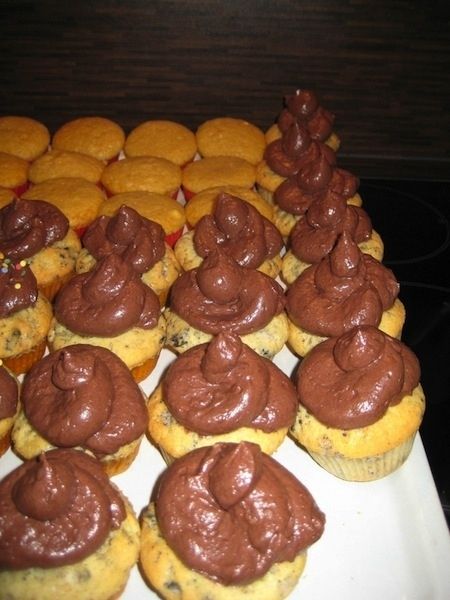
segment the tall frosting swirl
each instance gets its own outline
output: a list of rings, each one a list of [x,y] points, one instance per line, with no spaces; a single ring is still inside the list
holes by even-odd
[[[257,445],[244,442],[239,444],[217,444],[212,447],[195,450],[174,462],[162,476],[156,497],[156,514],[163,536],[169,545],[187,566],[225,585],[247,584],[265,574],[274,563],[291,560],[322,536],[325,519],[308,490],[286,469],[269,456],[264,454]]]
[[[191,325],[205,332],[215,335],[223,331],[230,331],[241,335],[253,332],[266,326],[274,317],[284,310],[284,297],[282,287],[272,278],[256,270],[244,268],[222,252],[215,250],[208,255],[199,267],[183,273],[172,286],[170,303],[171,309]]]
[[[26,417],[33,427],[47,440],[53,445],[63,447],[82,447],[91,451],[99,457],[116,452],[120,447],[137,439],[143,434],[146,428],[148,417],[142,393],[125,364],[114,354],[105,348],[81,344],[76,344],[51,353],[35,364],[25,377],[22,388],[21,399]]]
[[[415,355],[405,344],[389,336],[373,326],[358,326],[339,337],[326,340],[312,349],[301,363],[297,373],[297,387],[300,403],[319,420],[327,426],[342,429],[353,429],[371,425],[382,417],[390,406],[397,404],[405,395],[409,395],[419,383],[420,373],[419,361]]]
[[[333,250],[318,263],[305,269],[288,289],[286,307],[290,319],[297,325],[309,332],[326,337],[337,336],[358,325],[379,325],[383,312],[391,307],[399,292],[399,285],[392,272],[379,262],[370,256],[361,252],[348,233],[344,231],[340,236]]]
[[[110,336],[118,335],[133,327],[148,329],[155,327],[160,315],[160,303],[155,293],[141,281],[139,274],[117,254],[111,254],[98,261],[92,271],[76,275],[62,288],[55,300],[54,311],[57,320],[73,331],[81,335]]]
[[[43,248],[49,246],[65,237],[69,227],[68,219],[57,207],[47,202],[39,200],[31,200],[15,199],[0,210],[0,251],[13,260],[20,260],[33,256]]]
[[[127,263],[131,264],[136,271],[141,274],[147,271],[163,257],[165,252],[165,234],[161,225],[142,216],[130,207],[122,205],[115,215],[110,217],[105,215],[98,217],[88,228],[83,236],[83,245],[95,259],[99,259],[112,253],[120,255]]]
[[[19,391],[17,380],[11,375],[5,367],[0,364],[0,419],[12,418],[16,413],[18,401]]]
[[[119,493],[110,483],[99,462],[86,454],[75,450],[57,449],[43,454],[36,459],[25,462],[0,481],[0,568],[12,569],[45,568],[72,564],[95,552],[104,542],[111,531],[118,528],[125,516],[125,508]]]
[[[260,214],[253,206],[237,197],[221,192],[216,199],[214,214],[203,216],[197,224],[194,233],[194,246],[197,254],[203,258],[218,247],[242,266],[249,268],[258,268],[266,259],[271,258],[279,254],[283,246],[283,239],[277,228],[267,219]]]
[[[38,291],[36,278],[25,261],[23,260],[18,263],[14,263],[8,258],[1,257],[0,266],[0,318],[6,318],[19,311],[34,306],[38,298]]]
[[[290,234],[290,249],[297,258],[307,263],[317,263],[326,255],[330,253],[340,236],[345,230],[358,245],[369,239],[372,233],[371,221],[367,213],[362,208],[350,205],[341,197],[331,194],[326,194],[311,204],[303,219],[296,223]]]
[[[268,359],[260,356],[242,342],[238,336],[232,333],[224,332],[218,334],[210,343],[196,346],[179,356],[170,366],[163,380],[163,395],[165,403],[176,420],[188,429],[203,435],[214,435],[229,432],[241,427],[254,427],[267,432],[290,426],[295,416],[297,405],[295,389],[290,379],[273,363]]]
[[[287,95],[284,99],[284,107],[279,116],[277,122],[279,129],[283,132],[294,122],[302,123],[307,129],[313,140],[325,141],[329,137],[332,132],[335,118],[334,114],[320,105],[317,95],[312,90],[297,89],[294,94]]]

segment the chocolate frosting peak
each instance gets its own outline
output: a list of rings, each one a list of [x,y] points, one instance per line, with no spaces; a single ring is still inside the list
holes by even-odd
[[[62,289],[55,299],[55,315],[58,320],[71,330],[82,335],[107,336],[118,335],[133,327],[148,329],[156,326],[160,313],[160,303],[155,293],[142,282],[138,273],[118,255],[110,254],[97,262],[92,271],[74,276]]]
[[[47,440],[55,446],[66,447],[81,447],[89,450],[99,457],[116,452],[120,447],[137,439],[144,433],[147,423],[147,414],[142,394],[125,364],[118,357],[108,350],[101,347],[80,344],[76,344],[51,353],[45,357],[30,370],[24,380],[21,397],[25,414],[32,426]]]
[[[52,450],[33,460],[27,461],[6,476],[0,483],[0,568],[8,569],[47,568],[75,563],[96,551],[103,543],[111,530],[118,528],[125,516],[125,507],[119,493],[112,486],[98,461],[81,452],[73,450]]]
[[[163,380],[163,395],[165,402],[175,419],[188,429],[203,435],[215,435],[229,432],[241,427],[255,427],[267,432],[290,426],[294,419],[297,406],[295,390],[289,378],[269,360],[260,356],[244,344],[237,335],[229,332],[218,333],[209,344],[203,344],[190,349],[178,357],[171,365]]]
[[[356,243],[345,230],[339,237],[334,249],[318,263],[305,269],[287,291],[287,311],[292,321],[309,332],[326,337],[337,336],[357,325],[379,325],[383,311],[391,307],[399,293],[399,286],[392,272],[372,257],[361,252]]]
[[[222,331],[230,331],[241,335],[253,332],[264,327],[284,309],[284,297],[282,287],[272,278],[256,270],[243,268],[230,257],[216,249],[208,255],[199,267],[184,273],[173,283],[170,302],[172,310],[193,326],[205,332],[215,335]]]
[[[319,420],[327,426],[342,429],[353,429],[371,425],[382,417],[390,406],[397,404],[406,395],[410,394],[419,383],[420,369],[418,359],[407,346],[372,326],[359,326],[336,338],[331,338],[323,342],[311,350],[302,362],[297,373],[297,386],[300,402]]]
[[[8,258],[2,258],[0,265],[0,318],[6,318],[17,312],[34,306],[38,298],[38,291],[36,278],[24,260],[19,263],[14,263]]]
[[[66,235],[69,227],[69,221],[60,210],[52,204],[39,200],[29,200],[15,199],[0,210],[0,251],[13,260],[21,260],[32,256],[39,252],[42,248],[47,247],[60,240]]]
[[[195,227],[194,238],[195,250],[199,256],[204,257],[218,247],[242,266],[249,268],[257,268],[267,259],[276,256],[281,250],[283,246],[283,240],[277,228],[251,205],[237,197],[222,192],[216,199],[214,214],[202,217]]]
[[[16,380],[2,364],[0,367],[0,419],[10,418],[14,416],[17,409],[18,397],[19,393],[18,384]]]
[[[283,133],[294,121],[304,124],[307,128],[313,140],[325,141],[331,134],[335,119],[334,114],[327,110],[319,104],[318,98],[312,90],[297,89],[293,95],[287,95],[284,99],[285,108],[281,112],[277,122],[279,128]]]
[[[97,260],[112,253],[120,255],[127,263],[131,264],[136,271],[141,274],[147,271],[163,257],[165,252],[165,234],[163,228],[157,223],[143,217],[132,208],[122,205],[114,216],[109,217],[105,215],[98,217],[88,228],[83,237],[83,245],[90,253]]]
[[[322,535],[325,519],[307,489],[288,471],[254,444],[244,442],[239,444],[217,444],[212,447],[195,450],[174,462],[161,478],[156,501],[156,514],[163,536],[174,551],[187,566],[225,585],[247,584],[265,574],[274,563],[293,559]]]
[[[284,177],[288,177],[296,174],[300,167],[305,156],[309,156],[308,153],[313,151],[314,146],[311,142],[311,138],[305,127],[295,122],[283,133],[282,137],[273,141],[266,146],[264,157],[269,167],[276,173]]]

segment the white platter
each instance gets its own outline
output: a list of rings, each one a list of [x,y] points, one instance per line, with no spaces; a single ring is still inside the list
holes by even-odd
[[[332,597],[338,600],[446,600],[450,599],[450,536],[420,437],[417,436],[411,455],[398,471],[383,479],[368,483],[355,483],[342,481],[327,473],[288,438],[273,457],[292,471],[308,488],[326,517],[325,535],[309,550],[305,571],[289,600],[320,600]],[[138,456],[128,471],[114,478],[115,482],[131,501],[138,515],[146,505],[157,477],[166,466],[160,454],[147,440],[143,440]],[[158,599],[157,595],[145,585],[136,566],[132,572],[122,600]],[[155,370],[142,385],[147,394],[152,392],[166,367],[176,356],[164,349]],[[299,361],[285,348],[274,360],[287,374],[291,373]],[[21,462],[12,452],[8,451],[0,460],[0,478]]]

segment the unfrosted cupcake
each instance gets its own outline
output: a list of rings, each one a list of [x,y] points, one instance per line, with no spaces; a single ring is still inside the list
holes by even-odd
[[[278,282],[260,271],[243,267],[224,253],[216,250],[210,253],[198,267],[182,274],[174,283],[171,290],[169,306],[164,313],[167,325],[167,345],[177,352],[183,352],[196,345],[210,341],[213,336],[225,331],[236,333],[248,345],[260,355],[271,358],[283,348],[288,336],[288,321],[284,308],[285,300],[283,290]]]
[[[27,372],[35,362],[43,356],[47,345],[46,338],[52,319],[52,306],[46,297],[38,291],[36,279],[28,265],[24,263],[16,263],[3,256],[0,260],[0,358],[5,366],[17,375]]]
[[[148,422],[146,403],[142,392],[124,362],[109,350],[98,346],[76,344],[48,354],[32,367],[24,379],[21,391],[21,410],[14,424],[12,439],[15,452],[25,459],[33,458],[54,447],[83,449],[97,457],[110,477],[126,470],[135,458]]]
[[[122,359],[131,371],[137,382],[145,379],[155,366],[165,339],[165,324],[161,312],[159,299],[153,291],[143,283],[138,273],[117,254],[110,254],[99,261],[91,271],[75,275],[65,284],[56,297],[54,305],[54,318],[48,335],[49,347],[54,351],[70,345],[82,343],[108,348]]]
[[[98,216],[100,208],[105,199],[104,193],[97,185],[86,180],[80,177],[59,177],[54,179],[49,179],[40,183],[33,185],[22,195],[22,199],[31,200],[42,200],[50,203],[54,205],[67,217],[70,227],[81,237],[88,225]]]
[[[81,244],[78,236],[69,226],[68,220],[57,207],[47,202],[36,200],[24,200],[20,199],[12,202],[0,210],[0,253],[16,263],[26,261],[36,278],[39,290],[51,301],[64,283],[70,278],[75,271],[75,262],[81,248]]]
[[[260,128],[242,118],[224,117],[217,118],[209,119],[201,124],[196,131],[196,138],[198,150],[201,157],[222,156],[234,156],[245,159],[252,164],[256,165],[262,160],[266,144],[264,133]]]
[[[0,187],[0,208],[4,207],[17,197],[13,190]]]
[[[163,473],[156,490],[155,501],[149,504],[142,517],[140,564],[147,580],[165,600],[180,598],[191,600],[206,597],[212,600],[244,599],[257,600],[281,600],[287,597],[296,585],[305,567],[307,549],[322,536],[325,518],[308,490],[286,469],[271,457],[263,453],[257,445],[249,443],[231,444],[218,443],[213,446],[195,450],[177,460]]]
[[[383,242],[377,232],[373,230],[370,218],[366,211],[360,207],[348,204],[342,196],[330,193],[326,194],[313,201],[303,217],[296,224],[289,235],[288,244],[289,249],[283,257],[282,268],[282,278],[285,283],[290,284],[298,277],[303,270],[312,264],[316,264],[332,251],[340,235],[346,231],[358,245],[362,252],[369,254],[378,260],[382,260],[384,247]]]
[[[142,216],[132,208],[124,205],[112,216],[101,215],[90,225],[83,236],[83,248],[77,257],[76,268],[78,274],[92,269],[98,260],[110,254],[120,255],[127,263],[131,264],[142,279],[159,297],[161,305],[165,304],[170,287],[177,277],[181,269],[173,251],[165,241],[165,234],[161,225]]]
[[[6,476],[0,483],[0,518],[3,533],[0,537],[0,589],[3,597],[24,600],[52,600],[56,598],[106,600],[119,597],[126,585],[131,569],[137,561],[139,553],[139,524],[130,505],[115,486],[110,481],[97,460],[80,451],[59,449],[50,451],[22,464]]]
[[[339,238],[332,252],[324,257],[320,262],[305,269],[288,288],[286,295],[286,309],[289,319],[289,345],[299,356],[304,356],[318,343],[329,337],[337,337],[356,326],[363,325],[373,325],[392,336],[400,338],[405,318],[405,309],[398,297],[399,285],[392,271],[371,256],[362,252],[346,231]]]
[[[156,119],[146,121],[136,126],[127,136],[124,147],[124,152],[127,157],[146,156],[160,157],[168,160],[182,167],[193,160],[197,151],[197,145],[194,133],[182,124],[169,120],[160,120]]]
[[[21,116],[10,115],[0,117],[0,151],[17,156],[29,162],[34,160],[48,149],[50,138],[50,134],[46,126],[41,122],[29,117]]]
[[[276,122],[266,133],[266,137],[267,143],[271,143],[274,139],[278,139],[283,133],[293,122],[297,122],[305,126],[312,139],[325,143],[335,151],[339,150],[340,142],[339,136],[334,130],[335,115],[320,104],[317,95],[314,91],[305,89],[298,89],[292,94],[288,95],[283,98],[283,108],[278,117]]]
[[[0,152],[0,188],[11,189],[18,198],[28,187],[28,175],[30,166],[29,162],[17,156],[3,152]]]
[[[11,431],[19,409],[19,384],[18,380],[12,372],[4,366],[3,362],[0,358],[0,457],[9,449],[11,438]]]
[[[229,185],[234,185],[250,189],[254,186],[256,178],[256,169],[254,165],[242,158],[231,156],[213,156],[191,162],[182,170],[182,187],[186,200],[206,189],[214,187]]]
[[[237,263],[246,268],[258,269],[272,277],[276,277],[280,271],[282,262],[281,255],[284,245],[281,235],[275,225],[260,214],[256,208],[237,197],[221,192],[216,199],[213,214],[203,216],[197,223],[194,230],[185,233],[178,241],[175,247],[175,254],[181,265],[186,270],[197,267],[210,252],[218,248],[223,252],[232,257]]]
[[[372,326],[359,326],[336,338],[332,338],[317,345],[302,361],[296,375],[296,381],[300,404],[292,435],[322,467],[334,475],[347,480],[368,481],[384,477],[401,466],[408,456],[421,423],[425,408],[424,393],[419,382],[420,370],[417,358],[407,346]]]
[[[111,161],[117,159],[123,147],[125,139],[125,134],[121,126],[109,118],[98,116],[87,116],[74,119],[65,123],[57,129],[52,138],[52,149],[77,152],[91,156],[106,163]]]
[[[121,193],[138,191],[152,192],[165,195],[176,198],[181,185],[181,168],[174,163],[166,159],[159,157],[144,157],[131,157],[116,161],[107,166],[102,173],[101,182],[108,195],[111,196]]]
[[[184,207],[174,199],[169,196],[150,192],[125,192],[111,197],[104,201],[99,210],[100,215],[112,216],[124,205],[132,208],[142,216],[161,225],[164,229],[166,242],[172,247],[181,235],[186,221]]]
[[[273,206],[266,202],[254,189],[250,189],[239,186],[219,186],[204,190],[193,196],[185,206],[186,224],[188,228],[192,229],[203,216],[213,213],[217,196],[221,193],[229,194],[237,197],[255,207],[259,213],[270,221],[273,221]]]
[[[167,461],[181,456],[198,447],[208,446],[218,442],[230,442],[249,441],[259,444],[264,453],[271,454],[280,446],[293,422],[297,409],[297,397],[291,380],[270,360],[259,355],[243,343],[237,334],[223,332],[214,337],[209,343],[196,346],[177,357],[164,374],[161,382],[150,397],[148,406],[149,418],[148,433]]]
[[[70,177],[81,178],[86,180],[91,183],[98,185],[100,181],[102,173],[105,167],[105,163],[101,160],[89,155],[66,150],[58,150],[52,149],[39,157],[29,166],[28,178],[32,184],[37,184],[52,179]]]

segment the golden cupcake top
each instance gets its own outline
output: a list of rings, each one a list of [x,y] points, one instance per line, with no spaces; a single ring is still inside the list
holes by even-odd
[[[165,253],[164,231],[161,225],[142,216],[130,206],[122,205],[114,215],[110,216],[103,215],[97,218],[87,229],[82,238],[84,248],[97,260],[112,254],[116,254],[122,257],[124,261],[133,266],[136,271],[141,274],[152,268],[156,263],[162,259]]]
[[[125,507],[118,491],[112,486],[99,461],[77,450],[58,449],[41,454],[38,458],[21,464],[0,482],[0,568],[11,570],[56,567],[75,563],[95,552],[106,540],[110,532],[118,528],[125,517]]]
[[[212,187],[227,185],[235,185],[245,187],[249,189],[253,187],[256,179],[256,167],[244,159],[233,156],[212,156],[191,162],[183,169],[182,176],[182,186],[188,197]]]
[[[50,134],[46,126],[42,123],[33,118],[22,116],[9,115],[7,116],[0,116],[0,151],[17,156],[27,161],[32,161],[45,152],[48,148],[50,140]]]
[[[50,353],[33,366],[26,376],[22,386],[21,401],[27,420],[39,434],[55,447],[77,447],[90,451],[99,458],[115,452],[121,447],[139,438],[146,429],[148,417],[143,395],[127,367],[120,358],[105,348],[83,344],[76,344]]]
[[[237,263],[244,267],[256,269],[266,260],[274,257],[280,254],[284,244],[282,237],[275,225],[259,213],[253,206],[237,197],[221,192],[216,199],[213,214],[203,216],[198,222],[194,230],[193,242],[196,253],[203,258],[217,248],[234,259]]]
[[[29,168],[30,166],[28,161],[24,159],[14,155],[0,151],[0,187],[12,189],[17,189],[20,191],[25,191],[21,188],[26,185],[28,181]]]
[[[277,315],[283,312],[285,300],[282,287],[272,278],[259,271],[242,267],[232,258],[217,250],[209,254],[198,268],[192,269],[182,274],[174,283],[171,291],[170,306],[173,311],[195,328],[214,335],[224,331],[229,331],[242,335],[256,331],[264,327]]]
[[[170,366],[162,381],[164,402],[175,419],[187,429],[202,435],[214,435],[226,433],[242,427],[251,427],[269,432],[292,425],[296,414],[297,400],[295,389],[290,379],[270,360],[261,356],[244,344],[236,334],[222,331],[208,343],[193,347],[178,357]]]
[[[138,273],[117,254],[110,254],[97,262],[91,271],[73,276],[63,287],[57,295],[54,306],[54,312],[56,319],[70,330],[81,335],[104,336],[116,336],[134,327],[149,329],[156,327],[160,316],[160,302],[153,290],[143,283]]]
[[[69,228],[68,218],[55,206],[45,201],[33,200],[15,199],[11,203],[0,209],[0,252],[12,260],[19,261],[23,259],[32,257],[42,249],[50,246],[65,237]]]
[[[366,427],[376,422],[385,414],[389,407],[398,404],[404,396],[410,395],[419,383],[420,369],[417,357],[405,344],[372,326],[366,325],[356,327],[338,337],[326,340],[314,347],[302,361],[296,375],[296,382],[300,404],[326,426],[345,430]]]
[[[321,537],[324,529],[325,518],[310,493],[290,472],[268,455],[264,454],[256,444],[244,442],[238,444],[219,443],[213,446],[195,450],[177,460],[163,473],[157,489],[156,502],[156,516],[164,539],[186,566],[224,585],[245,585],[261,577],[277,562],[290,561]]]
[[[392,306],[399,293],[399,285],[392,271],[367,254],[363,254],[349,234],[344,231],[340,236],[331,253],[325,256],[320,262],[305,269],[287,290],[286,297],[286,310],[291,320],[300,327],[311,333],[327,337],[336,336],[358,325],[379,325],[383,312]]]
[[[28,175],[30,182],[34,184],[40,183],[49,179],[53,179],[63,177],[69,177],[82,178],[92,183],[96,184],[100,181],[101,175],[105,167],[104,162],[92,156],[78,152],[63,150],[52,149],[39,157],[30,165]]]

